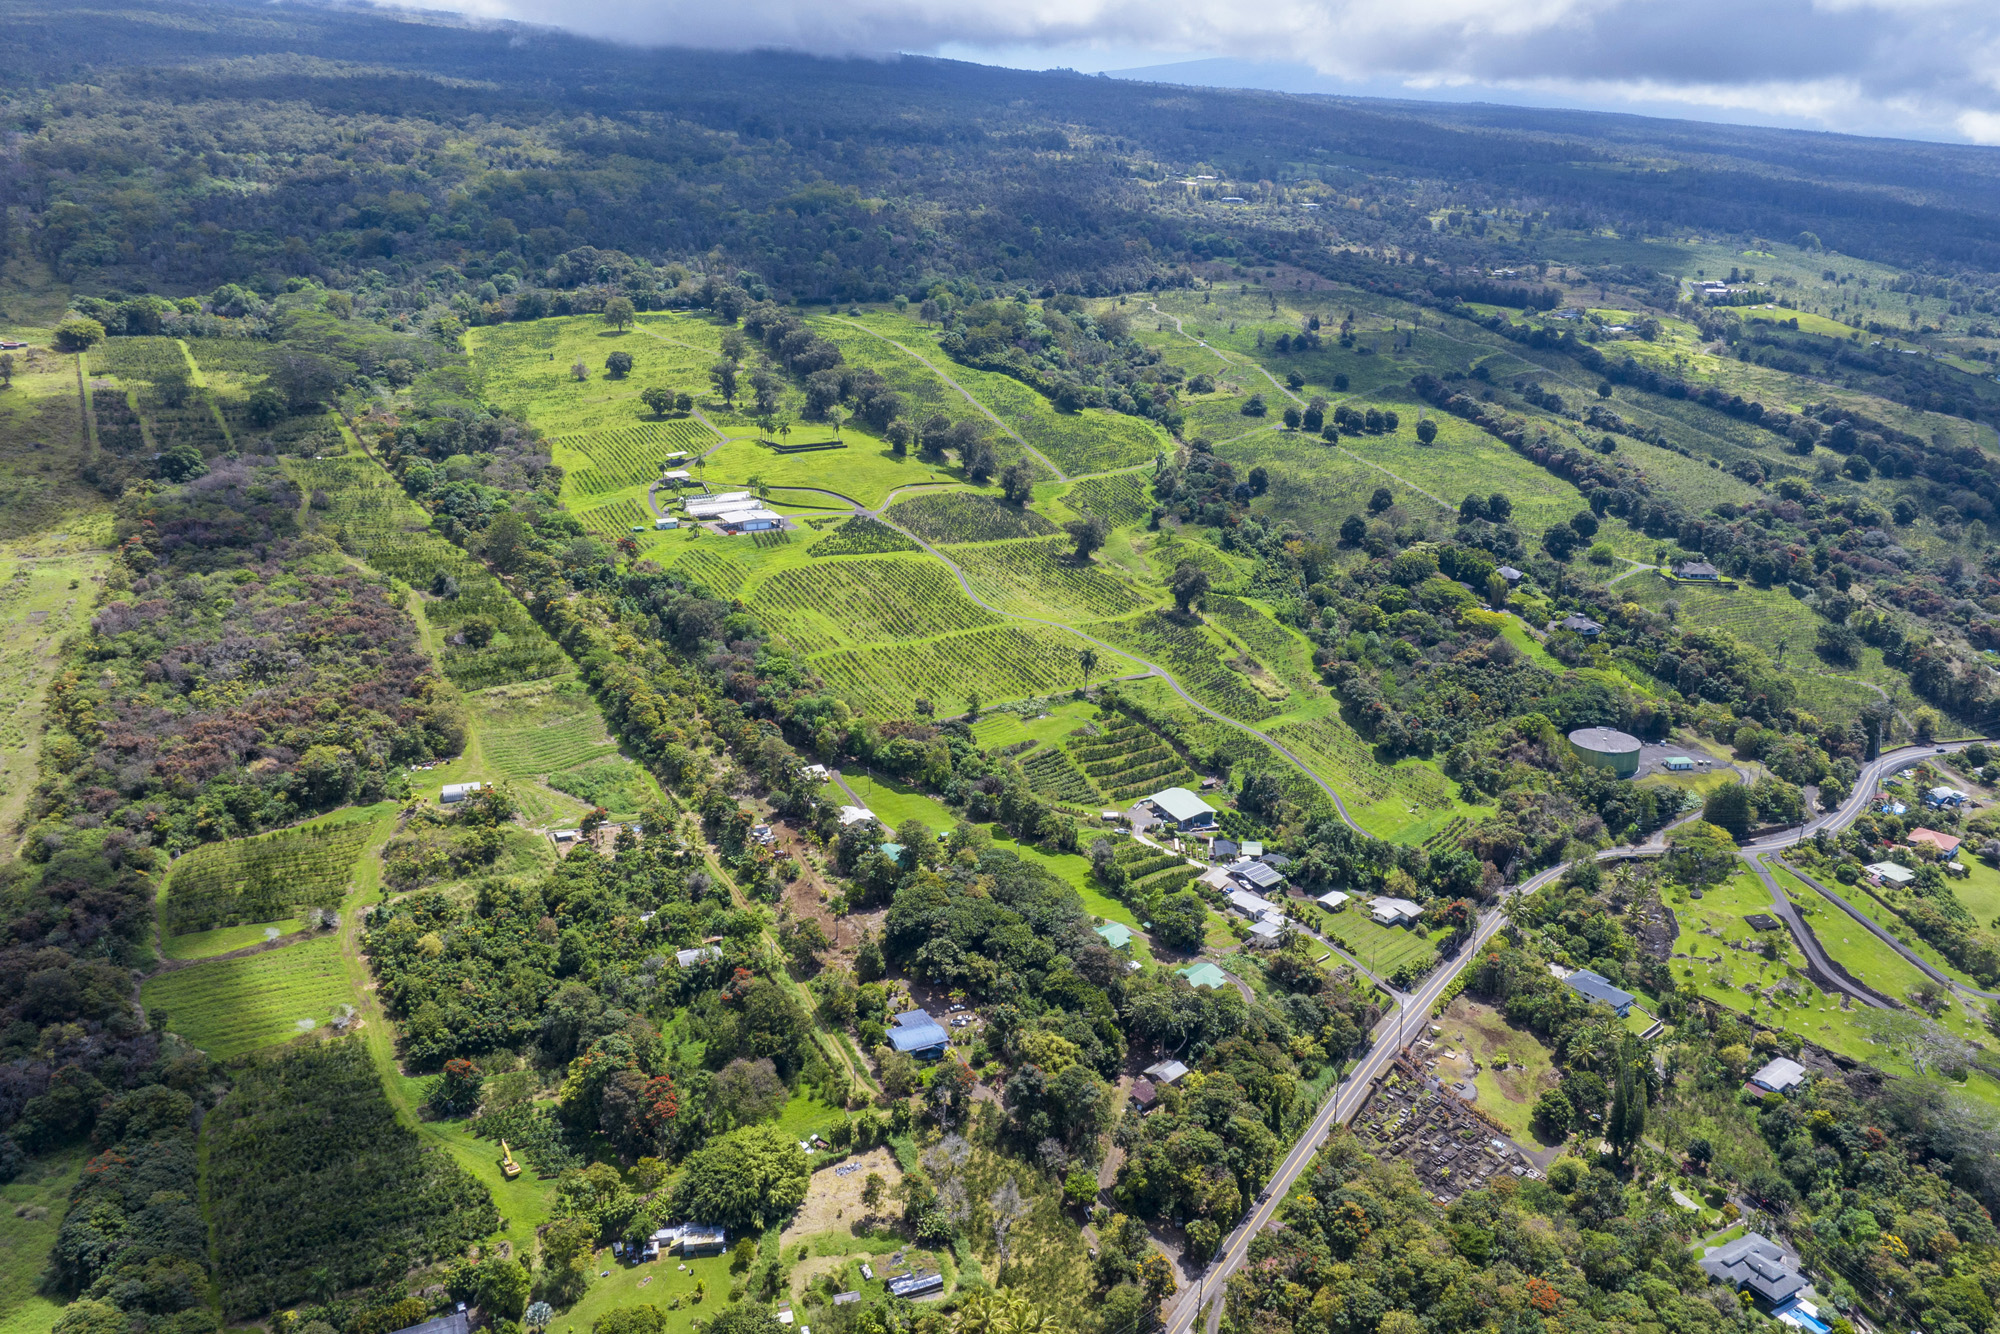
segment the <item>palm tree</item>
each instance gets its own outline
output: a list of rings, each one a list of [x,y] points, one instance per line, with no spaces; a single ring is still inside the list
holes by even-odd
[[[1079,651],[1079,659],[1083,675],[1083,682],[1087,685],[1089,677],[1098,665],[1098,656],[1093,647],[1086,646]]]

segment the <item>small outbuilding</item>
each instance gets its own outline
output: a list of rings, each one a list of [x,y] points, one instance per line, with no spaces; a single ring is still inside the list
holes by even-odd
[[[448,784],[441,786],[440,801],[445,804],[454,804],[465,800],[488,788],[490,784],[479,782],[467,782],[469,783]]]
[[[1352,896],[1348,893],[1336,890],[1328,892],[1319,896],[1316,901],[1331,910],[1339,911]]]
[[[1147,1068],[1143,1072],[1146,1077],[1159,1086],[1170,1085],[1187,1074],[1190,1070],[1183,1062],[1172,1059],[1165,1059]]]
[[[1178,975],[1184,978],[1194,989],[1220,989],[1228,985],[1227,976],[1218,966],[1211,962],[1204,961],[1179,970]]]
[[[941,1273],[920,1273],[890,1280],[887,1286],[891,1294],[897,1297],[909,1299],[941,1293],[944,1285]]]

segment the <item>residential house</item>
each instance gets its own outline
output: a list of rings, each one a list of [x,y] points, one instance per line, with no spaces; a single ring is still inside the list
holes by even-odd
[[[1348,893],[1336,890],[1328,892],[1318,897],[1317,901],[1331,910],[1340,910],[1343,906],[1352,896]]]
[[[1277,905],[1260,895],[1245,889],[1235,889],[1226,896],[1231,907],[1254,921],[1270,914],[1279,912]]]
[[[1129,1093],[1130,1101],[1142,1112],[1150,1110],[1156,1104],[1158,1096],[1156,1087],[1147,1078],[1136,1079]]]
[[[1805,1067],[1792,1059],[1780,1057],[1771,1061],[1750,1076],[1749,1083],[1766,1092],[1786,1093],[1803,1083],[1807,1073]]]
[[[1706,561],[1683,561],[1672,568],[1676,577],[1685,580],[1706,580],[1713,581],[1719,579],[1720,573],[1716,567]]]
[[[1508,565],[1502,565],[1497,568],[1496,572],[1510,585],[1518,584],[1525,577],[1524,572]]]
[[[1254,947],[1273,947],[1281,943],[1286,929],[1286,920],[1280,915],[1273,914],[1259,919],[1249,927],[1249,937],[1246,943]]]
[[[1164,1059],[1143,1070],[1144,1075],[1159,1086],[1170,1085],[1187,1074],[1190,1070],[1183,1062],[1172,1059]]]
[[[1609,1004],[1621,1019],[1627,1017],[1635,998],[1632,994],[1615,987],[1606,978],[1588,969],[1581,969],[1570,974],[1564,981],[1570,988],[1591,1001]]]
[[[684,949],[676,951],[675,957],[677,965],[684,968],[692,967],[705,960],[718,959],[723,955],[721,949],[716,946],[704,946],[700,947]]]
[[[1204,961],[1179,970],[1178,975],[1186,979],[1194,989],[1220,989],[1229,984],[1227,977],[1219,967],[1211,962]]]
[[[1391,926],[1414,924],[1421,916],[1423,911],[1420,905],[1404,899],[1383,896],[1369,900],[1369,910],[1377,922]]]
[[[1285,884],[1285,877],[1280,871],[1261,861],[1246,860],[1236,862],[1227,868],[1230,874],[1247,888],[1268,892],[1277,890]]]
[[[1559,623],[1559,628],[1568,630],[1588,639],[1594,639],[1601,634],[1603,627],[1598,623],[1580,614],[1572,614]]]
[[[1905,835],[1905,843],[1913,847],[1922,846],[1933,848],[1943,860],[1950,861],[1955,859],[1962,842],[1960,838],[1924,827],[1918,827]]]
[[[1894,862],[1882,861],[1864,866],[1865,872],[1874,883],[1894,887],[1905,887],[1915,879],[1915,872]]]
[[[1924,798],[1925,804],[1935,809],[1955,808],[1963,804],[1967,798],[1967,794],[1960,790],[1946,786],[1934,786],[1927,791]]]
[[[1706,1251],[1699,1263],[1713,1281],[1722,1282],[1739,1291],[1748,1291],[1760,1307],[1771,1310],[1791,1300],[1810,1286],[1808,1280],[1791,1268],[1782,1249],[1758,1233],[1749,1233],[1742,1237]]]
[[[1111,949],[1122,949],[1130,946],[1134,934],[1129,928],[1121,924],[1113,922],[1096,927],[1095,931]]]
[[[934,1060],[942,1057],[950,1041],[946,1030],[923,1009],[915,1009],[897,1015],[887,1035],[890,1045],[897,1051],[906,1053],[922,1060]]]
[[[460,1305],[461,1309],[417,1324],[396,1332],[396,1334],[470,1334],[470,1318]]]
[[[873,812],[862,806],[848,805],[843,805],[840,809],[839,819],[842,826],[846,827],[858,823],[876,818]]]

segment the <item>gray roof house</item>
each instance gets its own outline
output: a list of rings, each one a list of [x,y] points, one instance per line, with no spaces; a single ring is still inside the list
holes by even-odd
[[[1809,1287],[1809,1281],[1789,1266],[1781,1249],[1760,1234],[1750,1233],[1738,1239],[1707,1251],[1699,1263],[1711,1279],[1751,1293],[1758,1303],[1767,1308],[1780,1304]]]
[[[1622,1019],[1627,1016],[1635,998],[1632,994],[1613,986],[1607,979],[1591,970],[1583,969],[1569,974],[1564,980],[1567,985],[1588,1000],[1609,1004]]]
[[[470,1326],[468,1313],[461,1310],[431,1319],[397,1332],[395,1334],[468,1334]]]
[[[1280,871],[1261,861],[1252,860],[1236,862],[1228,868],[1230,874],[1254,890],[1267,891],[1283,885],[1286,878]]]
[[[1770,1092],[1785,1093],[1803,1083],[1807,1072],[1804,1066],[1792,1059],[1780,1057],[1773,1060],[1750,1076],[1750,1082],[1760,1088]]]
[[[1585,638],[1596,638],[1602,631],[1602,625],[1580,614],[1572,614],[1559,623],[1559,628],[1571,631]]]

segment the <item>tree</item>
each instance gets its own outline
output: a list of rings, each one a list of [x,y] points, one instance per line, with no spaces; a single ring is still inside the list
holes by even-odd
[[[982,435],[967,443],[960,451],[960,462],[971,481],[983,483],[992,476],[998,464],[997,454],[990,440]]]
[[[512,571],[518,563],[523,552],[529,549],[532,539],[532,529],[524,517],[511,511],[497,515],[490,521],[483,537],[483,550],[495,566],[505,572]]]
[[[672,389],[656,386],[642,391],[640,398],[656,416],[663,417],[675,409],[676,395]]]
[[[1026,461],[1019,461],[1004,468],[1000,474],[1000,484],[1006,499],[1017,506],[1026,507],[1033,498],[1034,470]]]
[[[1074,559],[1080,563],[1089,561],[1094,553],[1103,546],[1109,535],[1109,530],[1104,520],[1095,514],[1088,514],[1079,519],[1071,521],[1065,525],[1065,531],[1074,543]]]
[[[774,1117],[782,1110],[789,1098],[789,1091],[777,1075],[774,1064],[768,1057],[753,1060],[737,1057],[714,1076],[709,1090],[712,1107],[725,1124],[736,1126],[752,1125]]]
[[[1077,1166],[1068,1173],[1064,1180],[1063,1192],[1065,1203],[1079,1209],[1087,1205],[1098,1195],[1097,1175],[1086,1166]]]
[[[836,404],[825,409],[823,415],[830,427],[836,439],[840,437],[843,426],[848,418],[848,414],[845,409]]]
[[[1366,522],[1357,514],[1351,514],[1343,520],[1339,530],[1340,541],[1349,545],[1357,545],[1362,542],[1366,535]]]
[[[733,1229],[766,1228],[789,1216],[803,1202],[811,1174],[808,1157],[799,1152],[795,1139],[768,1125],[737,1129],[717,1138],[688,1157],[674,1203],[681,1216],[707,1220]]]
[[[1486,509],[1488,518],[1496,524],[1505,524],[1511,516],[1513,509],[1511,498],[1502,493],[1495,492],[1488,497]]]
[[[622,350],[610,353],[605,364],[608,375],[615,380],[621,380],[631,372],[634,363],[631,354]]]
[[[162,453],[157,464],[159,475],[165,480],[172,482],[184,482],[206,474],[207,467],[199,446],[189,440],[179,440]]]
[[[1086,645],[1079,652],[1079,660],[1083,681],[1086,685],[1090,677],[1098,665],[1098,655],[1093,647]]]
[[[633,322],[635,314],[633,303],[625,296],[614,296],[606,302],[603,311],[603,321],[622,333]]]
[[[1731,783],[1711,791],[1704,804],[1703,820],[1739,840],[1748,834],[1753,814],[1749,791],[1741,783]]]
[[[1549,1090],[1540,1096],[1533,1108],[1533,1120],[1542,1127],[1548,1139],[1561,1139],[1567,1136],[1573,1124],[1574,1109],[1566,1095],[1559,1088]]]
[[[870,1171],[865,1179],[862,1194],[863,1203],[872,1210],[881,1204],[886,1188],[886,1180],[878,1173]]]
[[[733,403],[738,391],[738,379],[739,367],[737,363],[728,359],[722,359],[713,364],[708,372],[712,385],[725,403]]]
[[[11,388],[11,381],[16,369],[16,362],[12,353],[0,353],[0,388]]]
[[[487,1314],[516,1319],[524,1312],[531,1289],[531,1282],[526,1269],[516,1260],[495,1256],[482,1261],[478,1268],[475,1284],[477,1303]]]
[[[1287,406],[1282,413],[1282,420],[1287,430],[1298,430],[1302,423],[1303,414],[1296,406]]]
[[[264,385],[253,391],[248,400],[248,415],[253,424],[263,428],[273,426],[287,414],[288,406],[284,396],[274,388]]]
[[[1628,1158],[1643,1134],[1646,1109],[1646,1083],[1636,1068],[1640,1055],[1635,1037],[1628,1033],[1623,1038],[1617,1060],[1618,1064],[1612,1107],[1607,1128],[1607,1137],[1621,1158]]]
[[[1171,949],[1187,953],[1194,953],[1203,943],[1206,919],[1206,907],[1200,896],[1190,890],[1184,890],[1165,898],[1153,914],[1153,935],[1155,940]]]
[[[1210,588],[1211,580],[1205,569],[1195,563],[1183,561],[1177,566],[1170,580],[1170,588],[1179,612],[1184,616],[1193,612]]]
[[[1669,874],[1682,883],[1695,888],[1722,882],[1736,869],[1738,859],[1734,841],[1727,831],[1703,819],[1680,826],[1669,835],[1666,865]]]
[[[1388,487],[1376,487],[1368,502],[1369,513],[1380,514],[1392,507],[1395,502],[1393,493]]]
[[[1416,434],[1420,443],[1427,446],[1433,444],[1438,434],[1438,428],[1434,419],[1424,418],[1417,423]]]
[[[72,315],[59,323],[54,329],[54,345],[59,352],[76,354],[84,352],[106,338],[106,331],[103,325],[94,319],[79,315]]]

